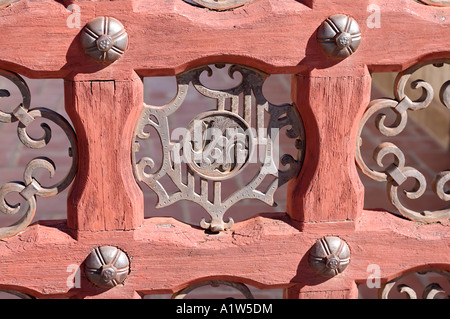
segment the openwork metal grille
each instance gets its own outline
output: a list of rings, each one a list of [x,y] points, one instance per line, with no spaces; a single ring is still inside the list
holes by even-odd
[[[251,0],[183,0],[186,2],[200,6],[206,8],[216,10],[225,10],[235,8],[243,5],[249,2]]]
[[[402,202],[398,194],[400,186],[405,183],[407,179],[413,179],[417,182],[411,190],[404,190],[405,195],[410,199],[418,199],[424,194],[428,184],[423,174],[417,168],[405,166],[406,160],[405,156],[401,149],[391,142],[384,142],[378,145],[374,151],[373,158],[379,166],[385,169],[378,171],[371,168],[366,164],[361,154],[362,139],[361,134],[364,127],[370,118],[376,114],[375,124],[379,132],[388,137],[395,136],[401,133],[407,125],[408,115],[407,111],[415,111],[427,108],[435,96],[433,88],[429,83],[422,80],[411,81],[412,89],[422,89],[422,96],[414,102],[405,94],[405,88],[414,72],[427,65],[432,65],[439,67],[450,63],[450,59],[422,62],[398,74],[394,87],[395,99],[381,99],[373,100],[369,105],[363,117],[359,127],[356,151],[356,160],[357,164],[364,174],[376,181],[385,182],[389,199],[401,215],[412,220],[424,222],[433,222],[450,217],[450,206],[437,210],[431,211],[427,210],[421,211],[416,211],[407,207]],[[432,188],[435,194],[443,201],[450,201],[450,195],[445,188],[450,179],[450,168],[436,174],[432,183]],[[440,100],[445,107],[450,109],[450,80],[443,84],[440,90]],[[379,112],[385,109],[391,109],[395,115],[395,119],[391,125],[385,123],[387,115]],[[392,154],[394,161],[388,165],[383,165],[382,160],[387,157]]]
[[[5,214],[21,216],[18,221],[9,226],[0,228],[0,238],[12,236],[23,230],[29,225],[33,218],[36,210],[36,196],[45,197],[52,197],[60,193],[68,187],[74,179],[77,169],[77,159],[76,136],[69,122],[59,114],[47,108],[36,108],[30,109],[31,101],[31,97],[29,89],[25,81],[17,74],[4,70],[0,70],[0,76],[4,77],[13,83],[19,90],[22,96],[22,102],[10,113],[0,111],[0,122],[7,123],[11,123],[18,122],[17,134],[22,144],[31,149],[39,149],[43,148],[50,142],[52,135],[52,131],[49,125],[45,123],[40,124],[44,132],[41,137],[36,139],[28,135],[27,128],[37,119],[41,119],[51,121],[62,129],[66,135],[70,144],[68,156],[72,158],[71,166],[69,171],[63,179],[50,186],[43,186],[35,178],[35,170],[44,169],[50,173],[50,177],[54,176],[56,168],[54,163],[49,157],[37,157],[33,159],[26,165],[23,176],[23,181],[19,182],[9,182],[0,187],[0,212]],[[22,204],[11,205],[6,198],[11,193],[18,193],[26,202]],[[10,92],[5,89],[0,89],[0,98],[10,96]]]
[[[199,77],[205,72],[211,77],[214,71],[208,66],[202,66],[191,70],[177,76],[177,94],[171,102],[161,107],[146,105],[135,131],[137,142],[151,138],[150,134],[145,130],[147,125],[155,129],[161,142],[163,157],[162,164],[157,168],[151,154],[143,157],[138,161],[136,157],[137,147],[133,156],[136,178],[155,191],[158,197],[157,207],[164,207],[181,200],[188,200],[196,203],[205,209],[211,217],[210,221],[202,220],[200,226],[215,232],[230,228],[234,222],[232,218],[225,222],[222,217],[231,206],[244,199],[256,199],[273,206],[275,190],[298,174],[303,160],[304,136],[303,126],[296,107],[292,104],[276,105],[272,104],[263,96],[262,87],[268,75],[254,69],[238,65],[231,65],[228,70],[229,77],[234,78],[236,73],[242,74],[242,81],[233,88],[219,90],[211,89],[202,84]],[[183,137],[178,141],[172,140],[168,118],[174,115],[181,106],[186,97],[190,82],[199,93],[205,97],[216,101],[216,108],[193,116],[191,121],[183,131]],[[241,173],[251,163],[257,162],[259,157],[260,169],[250,182],[227,197],[222,196],[222,183]],[[285,154],[280,157],[277,153],[277,139],[279,131],[286,128],[286,135],[293,140],[292,145],[295,155]],[[166,190],[162,182],[163,177],[169,177],[178,190],[170,193]],[[261,185],[266,176],[273,178],[268,187],[261,190]],[[216,64],[217,69],[223,69],[226,65]],[[213,196],[209,196],[210,189]]]
[[[396,298],[405,297],[408,299],[450,299],[450,292],[448,288],[450,285],[450,273],[444,270],[431,269],[427,270],[412,272],[408,272],[388,282],[382,286],[379,292],[379,297],[382,299],[392,299]]]
[[[222,285],[232,288],[238,292],[246,299],[255,299],[251,291],[245,284],[238,282],[222,280],[214,280],[210,281],[206,281],[195,284],[187,287],[183,289],[172,295],[172,299],[186,299],[188,294],[200,288],[207,286],[215,287],[216,288]]]

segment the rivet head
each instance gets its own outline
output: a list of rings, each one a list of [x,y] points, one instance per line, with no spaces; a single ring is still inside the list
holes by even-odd
[[[327,56],[340,59],[343,59],[353,54],[359,46],[361,39],[361,32],[358,23],[352,18],[342,14],[336,14],[338,15],[333,15],[326,19],[318,29],[317,39],[323,51]]]
[[[317,241],[310,250],[308,260],[309,264],[316,273],[326,277],[332,277],[343,272],[350,262],[350,250],[346,242],[338,237],[326,236]]]
[[[122,23],[116,19],[111,17],[97,17],[86,24],[81,33],[81,43],[85,53],[93,58],[97,61],[103,63],[112,63],[121,57],[126,51],[128,44],[128,35]]]
[[[123,283],[125,280],[129,272],[129,260],[126,254],[119,248],[111,246],[102,246],[93,249],[86,259],[85,264],[85,274],[88,280],[97,286],[105,288],[111,288]]]

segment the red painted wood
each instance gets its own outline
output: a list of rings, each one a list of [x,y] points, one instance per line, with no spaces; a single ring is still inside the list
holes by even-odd
[[[66,110],[71,118],[77,133],[79,153],[79,170],[78,175],[71,189],[68,200],[68,226],[75,231],[130,230],[141,225],[143,218],[143,195],[134,178],[130,157],[135,124],[143,108],[143,86],[140,77],[133,80],[119,81],[107,81],[65,82]]]
[[[217,12],[197,8],[179,0],[155,1],[132,0],[112,1],[22,1],[0,10],[0,67],[34,78],[64,78],[66,107],[77,133],[79,152],[79,171],[69,195],[67,221],[37,223],[15,237],[0,241],[0,289],[15,289],[42,298],[74,297],[81,298],[137,298],[148,293],[173,293],[193,283],[213,279],[235,280],[261,288],[285,288],[285,298],[357,298],[356,284],[366,282],[368,264],[379,264],[384,282],[406,271],[431,266],[447,270],[450,263],[448,222],[424,225],[400,219],[385,212],[362,210],[364,191],[356,172],[354,153],[356,129],[370,96],[370,72],[399,71],[421,60],[449,56],[450,10],[426,6],[411,0],[380,0],[375,2],[382,8],[381,28],[369,28],[365,22],[369,15],[366,8],[373,1],[335,0],[256,0],[236,10]],[[214,236],[170,218],[143,219],[143,196],[133,177],[130,157],[133,128],[142,109],[143,97],[141,76],[175,75],[194,66],[216,62],[240,63],[257,68],[268,73],[293,73],[293,97],[305,122],[306,134],[306,159],[300,176],[289,184],[288,215],[263,215],[237,224],[229,231]],[[124,285],[106,291],[93,287],[82,275],[80,288],[67,287],[68,265],[81,265],[91,250],[99,245],[115,245],[124,250],[131,259],[131,271]],[[109,66],[97,64],[82,52],[79,36],[82,26],[96,16],[113,16],[124,24],[129,35],[129,48],[121,59]],[[361,26],[362,42],[357,52],[344,61],[331,60],[323,55],[315,39],[317,29],[325,18],[335,13],[345,13],[356,19]],[[307,263],[308,251],[317,239],[327,235],[339,236],[347,242],[351,251],[351,263],[342,274],[327,280],[314,274]],[[70,14],[63,5],[78,4],[81,10],[80,28],[69,28],[66,23]]]
[[[353,230],[341,226],[339,222],[328,227],[321,225],[309,228],[307,232],[299,231],[289,218],[269,214],[236,224],[234,229],[217,235],[208,235],[202,230],[182,223],[171,218],[156,218],[146,219],[141,227],[133,231],[81,232],[77,239],[73,238],[63,221],[44,222],[31,226],[27,231],[0,243],[0,251],[2,258],[0,265],[0,287],[21,288],[35,296],[49,298],[59,297],[66,293],[70,296],[110,297],[115,296],[132,297],[136,292],[142,295],[153,293],[172,293],[196,282],[213,279],[236,280],[261,288],[289,288],[289,296],[312,294],[317,299],[323,291],[324,296],[346,294],[354,296],[353,283],[365,283],[369,274],[366,267],[370,264],[380,264],[382,281],[393,278],[406,270],[433,265],[444,267],[450,263],[450,255],[441,252],[448,251],[449,223],[425,225],[417,225],[389,214],[383,214],[377,211],[364,211]],[[69,265],[81,265],[88,254],[96,245],[117,245],[133,258],[131,271],[123,286],[106,291],[95,288],[81,275],[81,288],[69,289],[66,282],[70,272],[66,271]],[[330,234],[339,234],[351,248],[351,262],[343,273],[329,280],[315,275],[307,263],[307,251],[318,238]],[[51,251],[51,257],[46,258]]]
[[[344,13],[355,18],[360,25],[363,38],[359,49],[351,58],[352,66],[367,65],[371,71],[398,71],[409,66],[425,56],[434,57],[448,55],[450,35],[447,31],[450,21],[450,15],[447,9],[423,5],[411,0],[399,0],[394,7],[391,0],[376,1],[382,11],[382,28],[368,28],[366,21],[370,14],[366,9],[372,1],[334,0],[315,0],[311,8],[296,0],[258,0],[232,11],[218,12],[200,9],[178,0],[162,1],[72,1],[81,7],[81,27],[95,17],[105,15],[115,17],[123,23],[131,36],[128,50],[123,58],[106,68],[89,59],[82,51],[78,36],[81,29],[67,27],[66,21],[70,14],[62,4],[53,0],[21,1],[0,11],[3,38],[9,41],[0,41],[1,60],[0,67],[7,69],[13,67],[25,76],[34,77],[57,77],[91,79],[133,78],[135,69],[141,76],[172,75],[201,64],[216,62],[240,63],[258,68],[269,73],[298,73],[308,69],[329,67],[337,62],[324,57],[315,39],[315,32],[325,18],[334,13]]]
[[[303,226],[310,222],[343,221],[354,221],[363,209],[364,191],[355,168],[354,161],[356,133],[364,108],[370,101],[370,90],[371,78],[366,69],[350,69],[351,66],[344,62],[340,65],[321,70],[315,70],[306,75],[297,75],[293,81],[293,95],[303,120],[307,134],[306,139],[306,154],[303,168],[297,179],[290,184],[288,199],[288,212],[292,218],[305,222]],[[303,180],[308,180],[307,185]]]

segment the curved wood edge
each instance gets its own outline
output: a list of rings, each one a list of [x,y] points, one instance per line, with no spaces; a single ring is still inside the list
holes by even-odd
[[[381,12],[381,28],[370,28],[366,22],[370,15],[365,1],[358,5],[351,0],[344,0],[336,4],[317,2],[312,10],[298,1],[284,2],[273,0],[258,0],[232,11],[218,12],[200,9],[183,2],[150,2],[134,0],[118,1],[76,1],[81,10],[80,27],[70,28],[66,22],[72,13],[57,1],[46,0],[42,1],[23,1],[0,11],[0,28],[5,39],[0,45],[1,58],[0,67],[17,66],[26,77],[62,77],[79,80],[130,79],[135,69],[141,76],[162,75],[172,75],[184,71],[199,59],[202,64],[224,59],[220,62],[239,62],[259,69],[267,73],[300,73],[314,69],[323,69],[342,62],[328,58],[322,53],[316,40],[316,31],[322,22],[333,10],[341,12],[345,6],[348,15],[353,17],[361,26],[362,40],[357,52],[343,62],[356,68],[367,65],[372,72],[397,71],[422,59],[425,53],[435,57],[443,55],[448,56],[450,51],[446,43],[450,42],[450,33],[446,31],[450,23],[450,12],[431,6],[425,6],[410,0],[399,1],[394,7],[389,0],[378,1]],[[97,15],[113,16],[124,24],[130,37],[129,48],[121,59],[108,66],[100,65],[84,54],[79,41],[79,34],[83,26]],[[27,23],[30,21],[43,21],[38,25]],[[35,38],[40,38],[41,45],[36,46]]]
[[[82,232],[78,234],[78,240],[74,239],[63,222],[42,222],[31,226],[24,232],[12,238],[0,241],[0,288],[15,288],[39,298],[54,298],[66,293],[74,297],[108,298],[113,296],[131,298],[157,292],[174,293],[192,283],[210,279],[235,279],[258,288],[269,288],[310,287],[311,291],[336,291],[366,280],[369,275],[366,268],[370,264],[379,264],[384,282],[406,269],[437,265],[449,270],[450,264],[448,222],[424,225],[404,220],[385,212],[373,211],[364,211],[356,222],[354,230],[342,227],[342,223],[324,223],[335,227],[318,227],[302,233],[291,219],[285,214],[264,214],[236,224],[234,229],[215,235],[208,234],[199,228],[188,225],[171,218],[146,218],[142,227],[133,231]],[[67,288],[68,269],[70,265],[82,266],[84,260],[92,249],[101,245],[112,245],[122,248],[131,259],[131,271],[123,286],[106,291],[92,286],[81,272],[80,288]],[[308,251],[315,241],[325,235],[339,236],[347,242],[351,251],[351,263],[343,273],[331,279],[316,276],[308,265]]]

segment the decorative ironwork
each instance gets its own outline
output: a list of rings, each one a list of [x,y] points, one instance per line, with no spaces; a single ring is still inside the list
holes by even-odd
[[[386,182],[389,200],[396,208],[401,215],[409,219],[422,222],[433,222],[450,217],[450,206],[439,210],[418,212],[408,208],[403,205],[398,195],[398,188],[409,178],[416,179],[416,186],[411,190],[403,192],[410,199],[416,199],[422,196],[426,189],[426,181],[424,175],[416,168],[405,166],[406,159],[404,154],[395,144],[388,142],[381,143],[374,151],[373,157],[377,164],[381,167],[386,167],[383,171],[376,171],[367,166],[361,154],[362,139],[361,134],[364,126],[371,117],[383,109],[391,109],[396,117],[394,123],[390,126],[385,124],[386,114],[380,113],[376,116],[375,124],[380,133],[388,137],[399,135],[407,125],[407,110],[414,111],[426,108],[433,101],[434,91],[430,84],[422,80],[411,81],[411,88],[416,89],[422,89],[422,96],[414,102],[405,94],[405,87],[412,74],[426,65],[442,66],[444,64],[450,64],[450,59],[422,62],[398,74],[395,83],[395,99],[381,99],[373,100],[369,105],[362,119],[358,130],[356,150],[356,163],[365,175],[376,181]],[[432,187],[435,194],[443,201],[450,201],[450,195],[445,190],[445,185],[450,179],[450,170],[445,170],[438,173],[433,180]],[[440,95],[442,104],[450,109],[450,80],[441,86]],[[382,160],[389,154],[394,155],[394,162],[387,166],[383,165]]]
[[[237,65],[231,65],[227,74],[232,78],[237,71],[243,78],[240,84],[230,89],[213,90],[203,85],[200,80],[200,76],[204,71],[211,77],[213,70],[207,65],[186,72],[177,76],[178,93],[171,102],[161,107],[146,105],[135,130],[136,141],[148,139],[151,135],[143,130],[148,125],[156,130],[160,138],[163,154],[162,167],[155,167],[155,161],[150,157],[144,157],[137,161],[136,156],[137,148],[133,154],[133,162],[137,179],[147,185],[156,192],[158,199],[157,207],[164,207],[181,200],[190,200],[202,206],[209,214],[212,219],[208,222],[203,218],[200,224],[202,228],[217,232],[230,228],[235,223],[231,217],[228,222],[223,222],[223,216],[228,209],[239,201],[247,198],[260,200],[270,205],[274,204],[273,196],[277,188],[287,182],[298,174],[303,160],[304,138],[303,126],[296,107],[290,104],[274,105],[267,101],[262,94],[262,86],[268,75],[254,69]],[[217,108],[197,115],[188,126],[181,141],[171,141],[168,118],[180,107],[187,95],[189,83],[192,83],[196,90],[206,97],[217,100]],[[245,186],[237,190],[227,198],[222,198],[222,181],[229,179],[243,171],[250,161],[256,158],[253,154],[258,143],[264,145],[265,149],[261,166],[256,176]],[[288,169],[281,170],[276,166],[275,150],[278,131],[287,126],[286,133],[288,137],[296,140],[294,149],[297,154],[297,158],[287,154],[282,156],[280,163]],[[174,193],[168,194],[160,180],[167,175],[179,189]],[[265,191],[257,189],[267,176],[274,176],[274,180]],[[182,165],[187,165],[187,183],[182,180]],[[239,95],[243,95],[243,114],[239,114]],[[200,191],[196,190],[195,183],[195,175],[200,176]],[[208,189],[213,186],[213,200],[208,199]],[[265,128],[264,119],[269,114],[269,124]],[[229,109],[224,108],[228,99],[231,105]],[[256,121],[252,120],[252,112],[256,112]],[[226,67],[218,64],[217,68]],[[252,106],[255,99],[256,107]]]
[[[360,45],[361,37],[360,29],[358,23],[352,18],[342,14],[336,14],[338,15],[333,15],[327,18],[318,29],[317,39],[320,44],[323,51],[326,55],[335,58],[342,59],[346,58],[354,53]]]
[[[123,283],[127,277],[129,272],[129,260],[126,254],[119,248],[111,246],[104,246],[93,249],[85,261],[85,274],[89,281],[93,283],[94,285],[105,288],[111,288]]]
[[[5,8],[11,5],[12,3],[20,1],[18,0],[0,0],[0,9]]]
[[[226,10],[234,8],[239,7],[251,1],[249,0],[183,0],[189,3],[193,3],[206,8],[217,10]]]
[[[207,281],[198,283],[187,287],[176,293],[172,295],[172,299],[185,299],[187,295],[194,290],[205,286],[218,287],[222,285],[228,286],[233,288],[240,292],[246,299],[254,299],[254,297],[250,290],[246,285],[242,283],[229,281],[219,280],[215,280],[211,281]]]
[[[392,294],[395,290],[400,293],[405,294],[407,299],[418,299],[418,295],[423,299],[450,299],[450,292],[445,290],[437,281],[437,279],[441,279],[441,281],[450,284],[450,272],[443,270],[436,270],[432,269],[428,270],[413,272],[408,272],[384,284],[379,291],[379,297],[382,299],[392,299]],[[418,281],[426,284],[414,285],[410,282],[413,282],[412,277],[416,275],[419,279]],[[421,289],[421,293],[416,289]]]
[[[50,126],[45,123],[40,124],[44,132],[42,137],[37,139],[30,137],[27,132],[27,127],[37,119],[44,119],[49,120],[61,128],[67,136],[70,146],[68,155],[73,158],[70,170],[63,179],[51,186],[47,187],[40,184],[33,175],[37,169],[45,169],[50,173],[50,177],[54,176],[56,168],[54,163],[49,157],[37,157],[30,161],[26,166],[24,173],[24,182],[12,182],[4,184],[0,189],[0,212],[10,215],[18,214],[23,216],[19,221],[9,226],[0,228],[0,238],[12,236],[25,229],[30,223],[34,216],[36,208],[36,196],[45,197],[52,197],[60,193],[70,185],[76,175],[77,167],[77,157],[76,136],[69,122],[56,112],[46,108],[38,108],[30,109],[31,97],[29,89],[25,81],[17,74],[4,70],[0,70],[0,75],[11,81],[19,90],[22,96],[22,103],[15,108],[11,113],[0,111],[0,122],[7,123],[12,123],[18,121],[18,135],[19,139],[27,148],[38,149],[45,147],[50,142],[52,134]],[[6,199],[7,195],[14,192],[17,193],[27,202],[23,204],[12,205],[8,203]],[[10,96],[9,90],[0,89],[0,97],[5,97]]]
[[[423,3],[432,6],[442,6],[442,7],[446,6],[450,6],[450,0],[419,0]]]
[[[36,298],[28,294],[21,292],[13,290],[8,290],[10,289],[4,290],[5,289],[0,289],[0,294],[4,294],[11,295],[17,297],[16,299],[36,299]],[[6,299],[6,298],[2,296],[2,299]],[[14,299],[12,298],[7,298],[10,299]]]
[[[309,253],[309,265],[319,274],[326,277],[333,277],[344,271],[350,262],[350,250],[346,242],[338,237],[327,236],[320,239],[314,244]]]
[[[106,63],[110,63],[115,61],[121,57],[124,54],[128,44],[128,35],[122,23],[116,19],[111,17],[97,17],[89,22],[84,28],[81,34],[81,40],[82,46],[86,54],[90,56],[99,62]]]

